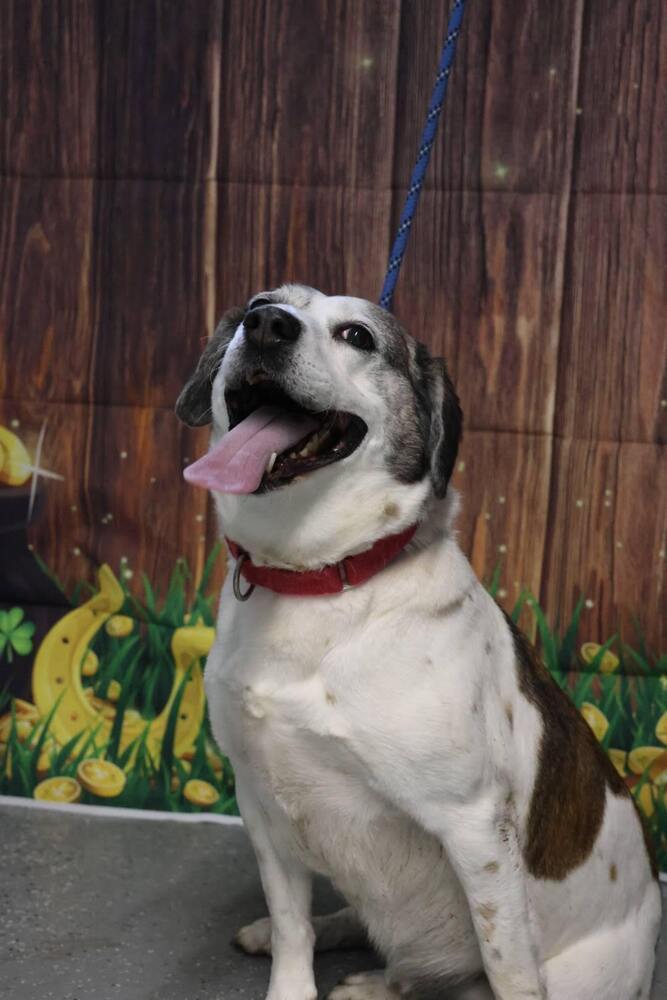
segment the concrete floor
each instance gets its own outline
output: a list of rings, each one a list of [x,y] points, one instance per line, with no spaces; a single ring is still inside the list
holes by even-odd
[[[0,836],[3,858],[0,886],[0,996],[18,1000],[245,1000],[264,1000],[270,960],[245,956],[229,945],[237,928],[266,912],[254,858],[243,827],[154,821],[37,810],[0,803]],[[324,954],[316,958],[317,982],[322,997],[347,973],[376,966],[368,951]],[[653,995],[654,1000],[667,998],[667,920]],[[336,907],[337,899],[326,885],[316,885],[314,912],[325,912]]]

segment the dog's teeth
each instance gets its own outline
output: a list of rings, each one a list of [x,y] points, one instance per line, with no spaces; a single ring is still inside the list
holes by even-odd
[[[266,472],[269,473],[271,472],[274,466],[275,462],[277,458],[277,453],[273,452],[270,457],[266,468]]]

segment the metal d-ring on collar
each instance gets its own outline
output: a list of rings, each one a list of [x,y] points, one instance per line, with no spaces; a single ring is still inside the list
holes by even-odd
[[[242,602],[247,601],[255,589],[255,584],[250,584],[248,588],[245,592],[241,591],[240,583],[241,577],[241,571],[244,564],[250,558],[247,553],[241,553],[237,559],[233,576],[233,592],[236,599]]]

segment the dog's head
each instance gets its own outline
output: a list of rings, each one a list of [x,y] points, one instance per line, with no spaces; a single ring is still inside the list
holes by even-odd
[[[328,296],[304,285],[288,285],[253,296],[246,308],[227,311],[175,405],[178,417],[191,426],[213,423],[212,449],[185,477],[213,490],[225,532],[259,560],[287,566],[310,566],[329,562],[416,522],[430,498],[444,498],[460,444],[462,418],[458,399],[442,360],[432,358],[425,347],[410,337],[390,313],[368,301],[344,296]]]

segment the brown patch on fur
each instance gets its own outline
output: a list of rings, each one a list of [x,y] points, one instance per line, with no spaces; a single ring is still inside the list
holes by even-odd
[[[539,751],[538,768],[530,807],[523,853],[529,872],[536,877],[560,881],[589,857],[603,821],[607,787],[617,796],[630,796],[628,789],[589,727],[566,694],[561,690],[524,636],[510,618],[505,614],[514,642],[520,691],[542,714],[543,730]],[[653,871],[655,863],[649,853]]]
[[[609,871],[609,876],[611,881],[613,882],[617,880],[617,867],[615,864],[611,864]]]
[[[383,512],[386,518],[395,518],[399,516],[400,510],[397,504],[393,502],[387,502],[384,507]]]
[[[478,914],[486,921],[490,922],[497,913],[497,908],[493,904],[487,903],[482,903],[477,909]]]
[[[497,861],[492,861],[487,863],[484,867],[484,871],[491,874],[499,872],[499,865]]]
[[[513,714],[513,709],[511,703],[505,703],[504,708],[505,713],[510,729],[513,730],[514,723]]]
[[[333,705],[337,703],[337,699],[335,695],[331,692],[330,691],[326,691],[326,700],[329,704]]]

